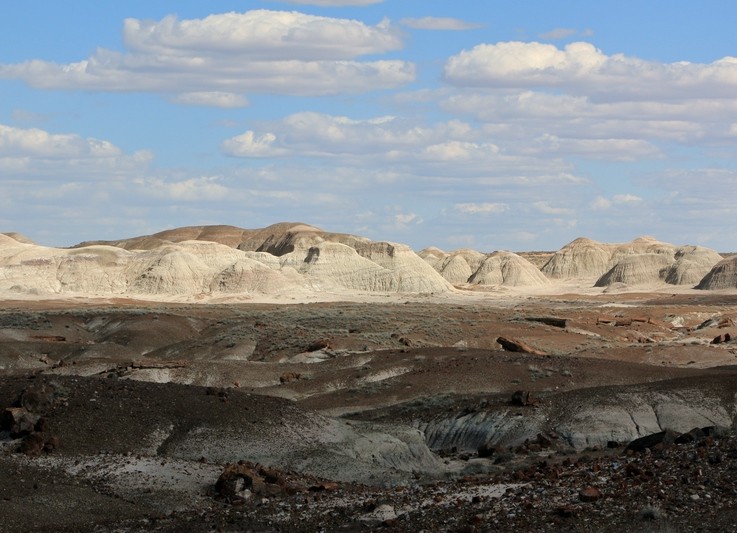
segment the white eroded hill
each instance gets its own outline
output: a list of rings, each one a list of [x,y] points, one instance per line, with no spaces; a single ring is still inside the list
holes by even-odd
[[[122,241],[86,243],[70,249],[51,248],[20,242],[7,235],[0,235],[0,291],[44,296],[67,295],[197,298],[222,295],[305,295],[316,292],[331,291],[415,293],[436,293],[451,290],[451,285],[405,245],[379,242],[343,234],[332,234],[304,224],[281,224],[260,230],[245,230],[227,226],[187,228]]]
[[[69,249],[40,246],[16,233],[0,234],[0,296],[52,298],[60,296],[148,298],[162,300],[285,298],[300,300],[322,294],[329,299],[350,294],[436,294],[453,292],[453,286],[468,289],[491,287],[537,291],[588,291],[594,287],[655,290],[668,284],[705,289],[737,288],[737,259],[723,260],[715,251],[697,246],[677,246],[644,237],[622,244],[607,244],[580,237],[552,255],[541,269],[520,255],[502,251],[486,254],[466,248],[449,253],[430,247],[417,254],[405,244],[374,242],[360,236],[328,232],[300,223],[279,223],[266,228],[249,230],[230,226],[201,226],[180,228],[125,240],[88,242]]]
[[[731,289],[737,288],[737,254],[722,260],[716,264],[706,276],[701,281],[696,288],[706,290]]]
[[[549,278],[566,280],[577,279],[583,280],[592,279],[596,287],[607,287],[615,284],[634,285],[665,283],[676,285],[695,285],[723,258],[713,250],[698,246],[678,246],[658,241],[650,237],[641,237],[630,242],[622,244],[614,244],[602,243],[584,238],[576,239],[554,254],[541,269]]]
[[[535,265],[518,255],[507,251],[497,251],[487,255],[470,249],[462,249],[447,253],[435,248],[428,248],[421,251],[419,255],[448,281],[455,285],[463,285],[467,284],[489,286],[532,287],[548,285],[550,282]]]

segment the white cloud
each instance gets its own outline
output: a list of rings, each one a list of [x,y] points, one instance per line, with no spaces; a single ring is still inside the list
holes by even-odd
[[[143,189],[143,194],[152,194],[170,200],[197,201],[207,201],[220,200],[229,196],[230,192],[226,187],[218,183],[219,178],[212,176],[205,176],[197,178],[192,178],[180,181],[167,181],[161,178],[137,179],[133,182]]]
[[[189,61],[209,55],[232,54],[241,59],[278,61],[283,60],[332,60],[349,59],[368,54],[378,54],[402,48],[402,40],[386,20],[375,26],[369,26],[357,20],[317,16],[291,11],[252,10],[242,13],[233,12],[208,16],[202,19],[179,20],[171,14],[160,21],[129,19],[124,20],[123,36],[127,46],[132,52],[179,58]]]
[[[249,130],[243,134],[227,140],[222,143],[222,149],[225,154],[238,157],[275,157],[287,154],[289,152],[274,145],[277,139],[276,135],[272,133],[265,133],[257,136],[253,131]]]
[[[494,44],[481,44],[448,59],[444,69],[445,79],[456,86],[527,88],[538,87],[564,88],[574,93],[603,95],[612,100],[639,98],[664,99],[675,96],[695,98],[714,97],[729,98],[737,88],[737,57],[726,57],[708,64],[687,62],[659,63],[619,54],[607,55],[588,42],[571,43],[560,49],[553,45],[534,42],[501,42]]]
[[[448,180],[475,178],[490,183],[514,182],[526,185],[551,182],[579,184],[583,181],[570,172],[571,166],[561,160],[553,161],[529,150],[528,142],[521,142],[510,150],[491,141],[493,136],[464,122],[454,120],[427,125],[399,117],[385,116],[359,120],[313,112],[301,112],[286,117],[280,121],[265,123],[262,130],[249,130],[222,143],[221,148],[225,154],[237,157],[257,158],[270,157],[301,157],[349,167],[374,168],[386,182],[396,181],[399,175],[441,176]]]
[[[640,205],[645,201],[642,197],[629,193],[617,194],[609,198],[598,196],[590,203],[590,209],[597,211],[604,211],[608,210],[614,206],[627,206],[631,207]]]
[[[528,151],[598,159],[621,161],[664,157],[670,142],[693,146],[725,146],[733,143],[737,129],[732,127],[737,121],[737,101],[733,98],[699,98],[687,99],[675,97],[655,100],[606,101],[594,95],[560,94],[510,89],[494,89],[490,91],[462,90],[450,95],[439,94],[440,106],[449,113],[470,115],[486,124],[484,128],[487,132],[504,138],[506,150],[513,143],[526,146]]]
[[[597,196],[592,202],[590,206],[593,210],[600,211],[608,210],[612,205],[612,201],[606,198],[601,196]]]
[[[469,125],[459,121],[451,121],[428,126],[390,116],[384,116],[361,120],[313,112],[300,112],[288,116],[278,122],[269,125],[271,132],[265,133],[248,132],[223,142],[223,150],[230,155],[246,157],[269,155],[296,155],[318,157],[366,157],[397,160],[406,157],[408,153],[442,156],[460,155],[473,148],[472,144],[455,143],[472,135],[472,129]]]
[[[590,159],[602,159],[628,161],[662,157],[662,152],[654,145],[648,141],[633,139],[580,139],[562,138],[552,135],[544,135],[536,140],[536,144],[542,152],[557,153],[567,156],[578,156]]]
[[[569,208],[556,207],[552,206],[546,201],[537,201],[532,204],[535,209],[544,214],[560,216],[565,215],[572,215],[575,211]]]
[[[216,107],[225,108],[234,108],[245,107],[249,105],[248,99],[242,95],[232,93],[216,91],[210,92],[198,92],[182,93],[172,97],[171,101],[178,104]]]
[[[417,224],[421,224],[422,220],[417,214],[413,213],[400,213],[394,215],[393,218],[396,223],[403,225],[411,224],[412,223]]]
[[[642,198],[636,195],[630,194],[621,194],[613,196],[613,202],[616,204],[636,205],[643,202]]]
[[[125,174],[134,170],[145,168],[153,158],[153,153],[144,150],[129,154],[124,153],[121,149],[109,141],[82,137],[76,134],[58,134],[35,128],[24,129],[0,125],[0,171],[5,179],[45,178],[57,181],[71,177],[75,179],[87,178],[98,179]]]
[[[432,30],[464,30],[477,29],[483,27],[483,25],[465,21],[459,19],[447,17],[428,17],[418,18],[403,18],[400,23],[413,29]]]
[[[415,65],[399,60],[357,61],[358,56],[380,54],[402,48],[401,38],[386,20],[373,27],[356,20],[322,17],[294,12],[255,10],[242,13],[224,13],[199,19],[179,20],[171,15],[159,21],[127,19],[124,24],[124,41],[130,53],[99,49],[89,58],[75,63],[59,64],[40,60],[0,65],[0,78],[20,79],[37,88],[52,89],[185,93],[184,100],[195,98],[200,105],[206,103],[203,93],[211,93],[211,103],[222,106],[225,99],[231,105],[239,100],[232,96],[225,98],[225,92],[234,95],[256,92],[309,96],[361,92],[398,87],[415,80]]]
[[[509,209],[508,205],[500,203],[460,203],[454,205],[455,210],[465,214],[497,214],[505,212]]]
[[[0,157],[22,157],[26,156],[48,158],[68,158],[75,157],[98,158],[113,157],[121,154],[121,150],[110,142],[90,138],[85,139],[75,134],[52,134],[46,131],[34,128],[24,129],[0,125]]]

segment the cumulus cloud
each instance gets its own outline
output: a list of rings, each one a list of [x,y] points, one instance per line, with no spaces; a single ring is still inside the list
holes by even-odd
[[[604,211],[608,210],[614,206],[620,205],[621,206],[636,206],[641,204],[645,201],[642,197],[630,193],[622,194],[613,195],[610,199],[602,196],[598,196],[590,203],[590,208],[596,211]]]
[[[242,95],[232,93],[215,91],[209,92],[194,92],[177,94],[171,98],[172,102],[177,104],[203,106],[226,108],[234,108],[245,107],[249,105],[248,99]]]
[[[159,178],[148,178],[150,179],[139,178],[134,180],[135,184],[142,188],[145,194],[152,194],[158,197],[171,200],[192,201],[200,201],[204,200],[209,201],[225,199],[229,194],[229,189],[219,183],[219,178],[214,176],[202,176],[204,177],[193,178],[177,181],[169,181]]]
[[[258,136],[254,131],[250,130],[243,134],[227,140],[222,143],[222,149],[225,154],[238,157],[275,157],[288,154],[288,151],[275,146],[277,138],[273,133],[265,133]]]
[[[686,98],[667,94],[669,87],[663,87],[663,98],[621,100],[608,101],[595,94],[554,93],[538,90],[501,88],[483,89],[461,89],[453,94],[439,94],[440,107],[449,113],[467,115],[486,124],[484,128],[489,132],[504,138],[506,148],[512,143],[526,146],[528,151],[603,160],[630,161],[647,158],[664,158],[670,144],[675,143],[691,146],[726,146],[732,144],[737,136],[737,101],[733,98]]]
[[[500,42],[495,44],[480,44],[449,58],[444,67],[444,76],[447,81],[458,86],[528,88],[541,87],[564,88],[570,92],[604,95],[609,99],[653,98],[662,99],[667,96],[702,98],[707,96],[726,98],[737,89],[737,58],[729,56],[707,64],[686,62],[660,63],[620,54],[607,55],[588,42],[573,42],[561,49],[553,45],[536,42]]]
[[[186,61],[206,55],[228,53],[244,59],[259,60],[332,60],[349,59],[368,54],[378,54],[402,48],[402,41],[386,19],[376,26],[369,26],[357,20],[332,18],[285,11],[253,10],[242,13],[228,13],[211,15],[201,19],[180,20],[171,14],[160,21],[129,19],[124,20],[123,36],[126,46],[133,52],[181,58]]]
[[[601,139],[561,138],[554,135],[544,135],[537,139],[536,143],[540,150],[547,152],[570,156],[581,156],[590,159],[602,159],[626,161],[638,160],[648,158],[657,158],[663,155],[659,148],[647,141],[634,139]]]
[[[612,205],[612,201],[602,196],[598,196],[591,202],[590,207],[594,210],[601,211],[608,210]]]
[[[64,158],[75,157],[98,158],[117,156],[121,154],[121,150],[110,142],[91,138],[85,139],[75,134],[53,134],[43,130],[34,128],[24,129],[0,125],[0,157],[23,157],[27,156],[47,158]]]
[[[565,215],[570,215],[574,214],[574,209],[551,206],[548,202],[544,201],[538,201],[533,203],[533,207],[538,211],[544,214],[560,216]]]
[[[259,92],[308,96],[360,92],[398,87],[415,80],[415,66],[411,63],[399,60],[358,61],[359,56],[380,54],[402,48],[401,38],[386,20],[373,27],[356,20],[323,17],[294,12],[255,10],[247,12],[211,15],[202,19],[180,20],[171,15],[159,21],[125,19],[123,33],[128,54],[99,48],[91,57],[75,63],[61,64],[40,60],[0,65],[0,78],[20,79],[37,88],[112,91],[137,91],[171,93],[187,93],[181,98],[206,103],[206,93],[210,93],[210,101],[216,105],[243,101],[232,95]]]
[[[643,200],[642,198],[636,195],[630,194],[621,194],[613,196],[614,203],[618,204],[622,204],[633,205],[640,204]]]
[[[440,143],[446,142],[445,152],[464,151],[464,146],[453,146],[453,139],[463,139],[471,134],[471,126],[459,121],[451,121],[430,126],[425,126],[391,116],[383,116],[360,120],[352,119],[348,117],[314,112],[301,112],[287,116],[280,122],[272,124],[273,131],[262,133],[248,131],[242,135],[226,140],[221,146],[228,155],[245,157],[281,155],[374,157],[379,156],[395,160],[410,151],[419,153],[425,150],[443,152]]]
[[[422,220],[417,214],[413,213],[401,213],[393,215],[394,221],[399,224],[404,225],[410,224],[412,223],[417,224],[421,224]]]
[[[561,161],[551,162],[549,157],[530,152],[525,142],[509,151],[493,142],[489,134],[464,122],[453,120],[428,125],[394,116],[384,116],[358,120],[347,117],[313,112],[303,112],[290,115],[280,121],[267,123],[262,130],[250,130],[222,142],[221,149],[226,155],[251,158],[286,157],[304,157],[352,167],[377,168],[384,182],[396,181],[398,175],[428,175],[442,176],[447,179],[475,178],[488,184],[506,181],[527,185],[546,182],[579,183],[581,179],[570,173],[570,166]]]
[[[400,23],[413,29],[430,30],[448,30],[455,31],[475,29],[481,28],[484,25],[465,21],[459,19],[447,17],[428,17],[418,18],[403,18]]]
[[[62,133],[53,133],[37,128],[18,128],[0,124],[0,169],[6,179],[18,178],[47,177],[62,179],[66,176],[99,178],[146,167],[153,157],[150,151],[139,151],[129,155],[109,141],[82,137],[76,134]]]
[[[454,205],[454,209],[461,213],[468,214],[497,214],[506,212],[509,208],[508,205],[501,203],[459,203]]]

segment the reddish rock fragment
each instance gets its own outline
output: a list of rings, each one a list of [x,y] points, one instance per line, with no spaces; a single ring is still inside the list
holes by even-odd
[[[579,493],[579,499],[583,502],[593,502],[598,500],[603,496],[600,490],[594,487],[589,486],[583,489]]]
[[[281,384],[285,383],[289,383],[293,381],[299,380],[301,378],[301,374],[300,373],[292,372],[287,372],[283,374],[282,374],[279,379]]]
[[[497,343],[501,345],[504,350],[514,352],[525,353],[544,356],[548,354],[535,348],[523,342],[508,338],[504,337],[497,337]]]
[[[308,352],[312,352],[324,349],[330,348],[331,345],[329,339],[320,339],[314,341],[308,345],[307,350]]]

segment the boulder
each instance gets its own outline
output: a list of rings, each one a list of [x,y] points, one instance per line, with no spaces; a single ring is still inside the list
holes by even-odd
[[[513,352],[526,353],[536,355],[547,355],[546,353],[531,346],[523,342],[505,337],[497,337],[497,343],[501,345],[504,350]]]
[[[678,436],[678,433],[670,430],[665,430],[660,432],[655,433],[641,437],[630,442],[625,449],[625,451],[641,452],[645,450],[661,444],[672,444]]]
[[[28,411],[28,410],[22,407],[13,407],[5,409],[0,417],[0,429],[10,432],[11,438],[18,438],[29,434],[35,431],[36,425],[41,417]]]

